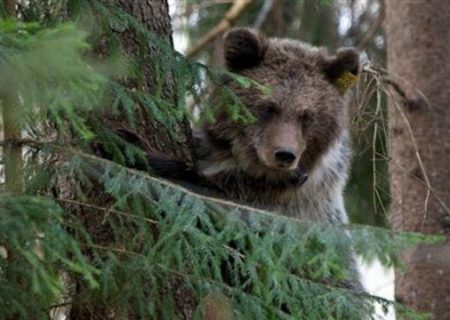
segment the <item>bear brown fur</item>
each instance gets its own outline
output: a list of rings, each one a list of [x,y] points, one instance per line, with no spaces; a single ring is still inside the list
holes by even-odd
[[[219,103],[215,105],[218,120],[205,125],[196,132],[196,138],[199,172],[212,184],[224,192],[228,199],[309,221],[340,223],[348,222],[343,203],[343,190],[347,177],[351,153],[347,128],[347,113],[343,91],[337,81],[344,73],[359,74],[359,55],[353,48],[341,48],[336,55],[330,55],[324,48],[318,48],[293,40],[268,38],[251,30],[238,28],[231,31],[225,37],[224,50],[225,60],[229,70],[256,81],[270,88],[270,94],[266,94],[257,88],[245,88],[230,80],[225,82],[256,117],[256,121],[250,124],[234,122],[227,114],[227,107]]]
[[[205,124],[195,131],[197,167],[195,172],[184,173],[182,178],[176,174],[179,170],[167,166],[163,175],[180,180],[190,177],[193,183],[223,198],[305,221],[336,224],[344,224],[348,222],[343,200],[343,193],[348,174],[351,154],[347,120],[346,100],[344,96],[346,87],[340,81],[345,77],[356,78],[360,70],[358,52],[352,48],[340,48],[335,55],[330,54],[323,48],[314,47],[296,40],[269,38],[250,29],[239,28],[229,31],[224,40],[224,57],[228,70],[257,82],[270,88],[270,93],[263,92],[255,86],[245,87],[227,78],[223,83],[233,91],[257,119],[250,124],[235,121],[229,116],[227,107],[219,98],[213,106],[217,118],[215,122]],[[349,262],[351,273],[357,278],[356,264],[352,258]],[[360,289],[359,284],[352,283],[351,287]]]

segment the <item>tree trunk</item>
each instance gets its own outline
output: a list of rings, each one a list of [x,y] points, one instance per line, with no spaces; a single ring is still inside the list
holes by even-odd
[[[15,140],[20,140],[22,133],[22,122],[20,104],[14,88],[14,83],[11,83],[11,88],[0,88],[0,102],[2,106],[3,132],[3,138],[6,142],[6,144],[3,148],[5,163],[5,191],[15,194],[21,194],[23,191],[23,178],[22,174],[23,168],[22,147],[19,145],[11,142]],[[9,19],[16,19],[16,4],[15,0],[4,0],[5,13]]]
[[[148,115],[144,115],[141,126],[142,132],[137,132],[138,137],[146,141],[138,141],[144,148],[148,147],[155,148],[179,159],[183,159],[188,164],[192,164],[193,160],[192,154],[191,133],[188,121],[186,120],[173,128],[177,136],[170,135],[166,127],[162,124],[156,121],[152,121]],[[122,9],[131,15],[139,22],[161,39],[167,41],[173,46],[171,21],[170,19],[167,0],[159,0],[155,1],[141,0],[132,1],[126,0],[120,0],[119,3]],[[156,49],[151,43],[149,51],[144,53],[144,59],[149,62],[145,66],[143,72],[144,78],[143,89],[148,92],[154,92],[155,88],[155,71],[152,67],[151,60]],[[120,36],[122,43],[127,55],[136,57],[144,44],[140,43],[140,39],[133,32],[125,31]],[[172,75],[166,74],[164,79],[165,83],[163,88],[164,98],[175,103],[176,100]],[[126,127],[121,128],[122,121],[118,120],[115,124],[116,128],[128,131]],[[135,84],[128,84],[131,86]]]
[[[92,121],[102,121],[106,126],[140,147],[145,151],[159,150],[182,160],[187,164],[193,164],[191,133],[190,127],[187,120],[178,123],[172,128],[176,134],[169,134],[169,130],[162,124],[153,119],[144,109],[140,107],[135,117],[139,122],[133,129],[120,117],[104,114],[100,119],[96,118]],[[161,39],[167,41],[172,45],[172,30],[167,1],[163,0],[120,0],[118,3],[123,11],[133,16],[136,20]],[[127,80],[125,84],[128,88],[132,89],[139,85],[142,91],[153,93],[157,88],[155,76],[157,72],[153,68],[152,59],[157,49],[156,45],[152,44],[150,39],[147,47],[143,42],[142,38],[130,30],[113,30],[119,33],[123,48],[128,57],[142,59],[146,62],[142,69],[143,77],[142,82],[132,81]],[[95,305],[87,305],[83,300],[83,287],[82,283],[77,283],[76,295],[70,313],[70,320],[109,319],[135,319],[133,310],[129,310],[127,315],[117,315],[114,311],[114,306],[105,306],[100,303]],[[82,209],[77,213],[81,216],[90,235],[97,242],[107,246],[113,239],[110,229],[102,227],[102,216],[97,213]],[[190,296],[181,283],[171,279],[167,279],[177,290],[175,299],[177,304],[176,308],[182,319],[191,318],[192,308]],[[174,80],[171,74],[164,74],[162,93],[164,100],[175,103],[177,99],[174,86]],[[99,188],[94,188],[90,192],[88,201],[100,207],[114,201]],[[100,55],[107,55],[108,49],[101,46],[98,50]],[[146,48],[146,52],[142,53],[143,48]]]
[[[389,114],[389,138],[391,162],[390,166],[392,201],[392,227],[398,231],[416,231],[431,234],[444,234],[447,238],[446,242],[436,245],[422,245],[410,251],[403,256],[406,269],[396,274],[396,296],[399,301],[417,310],[432,313],[432,319],[450,319],[450,228],[448,207],[450,207],[450,62],[450,7],[447,0],[412,1],[403,1],[389,0],[386,7],[388,68],[393,75],[399,76],[399,81],[406,89],[406,99],[399,107],[392,103]]]

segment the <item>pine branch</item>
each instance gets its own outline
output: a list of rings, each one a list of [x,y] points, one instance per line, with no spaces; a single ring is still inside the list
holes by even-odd
[[[23,145],[47,152],[55,152],[63,156],[67,159],[73,156],[79,157],[85,161],[83,167],[91,172],[91,178],[100,179],[103,168],[117,169],[120,172],[130,177],[140,178],[152,185],[159,185],[184,194],[205,203],[210,211],[225,216],[232,212],[236,214],[241,220],[247,221],[251,215],[255,214],[265,219],[269,222],[276,221],[281,221],[290,225],[317,225],[314,223],[306,223],[295,218],[284,216],[260,209],[213,197],[202,195],[194,192],[182,186],[165,179],[154,176],[144,171],[128,168],[110,160],[99,157],[65,145],[58,144],[52,141],[47,141],[25,138],[12,141],[17,145]],[[333,226],[337,229],[342,230],[351,230],[355,231],[362,230],[370,230],[382,232],[388,231],[384,228],[362,225],[353,224],[351,225],[345,225]],[[154,201],[158,199],[162,191],[159,191],[150,197],[156,196],[155,200],[148,196],[149,200]],[[111,208],[105,208],[92,206],[92,209],[107,211]],[[6,145],[7,141],[0,141],[0,146]],[[323,227],[333,227],[332,225],[324,224]],[[117,211],[124,215],[129,213]],[[402,234],[391,233],[395,235],[401,236]],[[155,220],[150,223],[157,223]],[[427,240],[426,236],[422,240]],[[81,205],[81,203],[72,203]]]
[[[225,216],[232,213],[238,216],[241,220],[246,221],[254,214],[264,219],[267,219],[267,223],[275,221],[280,221],[287,225],[310,226],[317,226],[321,228],[326,228],[344,231],[361,232],[365,234],[370,231],[376,234],[380,232],[388,234],[394,237],[410,236],[417,237],[417,241],[427,241],[434,242],[443,240],[438,236],[434,237],[413,233],[395,233],[380,227],[353,224],[349,225],[335,225],[305,222],[295,218],[281,215],[268,211],[222,199],[203,195],[194,192],[182,186],[165,179],[153,176],[144,171],[128,168],[110,160],[99,157],[65,145],[58,144],[52,141],[44,141],[26,138],[13,141],[18,145],[26,145],[30,147],[45,150],[48,152],[52,151],[66,157],[75,156],[79,157],[87,162],[83,164],[83,168],[91,172],[91,177],[97,179],[101,177],[102,172],[99,168],[114,168],[123,173],[130,177],[138,178],[142,179],[152,185],[158,185],[181,193],[205,203],[209,211]],[[149,200],[154,201],[164,193],[160,188],[156,194],[146,196]],[[4,146],[7,141],[0,141],[0,146]],[[100,210],[101,207],[93,207],[91,208]],[[101,209],[106,211],[111,209],[105,208]],[[118,211],[122,214],[129,214],[127,213]],[[155,196],[156,199],[150,198]]]
[[[99,164],[106,166],[114,166],[133,176],[138,176],[150,182],[157,183],[180,191],[203,201],[209,201],[218,204],[223,208],[225,207],[238,209],[242,210],[244,214],[243,218],[247,215],[254,212],[273,218],[280,217],[280,216],[267,211],[239,204],[229,201],[197,194],[181,186],[166,180],[152,176],[142,171],[124,167],[112,161],[89,154],[83,152],[74,148],[56,144],[55,142],[49,141],[43,141],[27,138],[23,139],[17,139],[13,142],[18,145],[26,145],[37,148],[47,147],[54,150],[63,155],[76,155],[92,163]],[[0,141],[0,146],[6,145],[7,141]],[[283,219],[294,220],[296,219],[282,216]]]
[[[158,263],[154,265],[167,273],[185,280],[190,280],[199,283],[207,284],[223,290],[232,296],[237,296],[242,295],[248,298],[254,302],[269,309],[280,316],[282,316],[287,319],[295,319],[293,316],[281,308],[275,308],[274,306],[270,305],[259,296],[246,291],[243,287],[237,287],[215,280],[214,279],[180,271],[170,267]],[[298,282],[301,286],[315,289],[320,291],[324,296],[323,298],[332,300],[332,294],[342,297],[352,297],[361,302],[366,301],[377,302],[385,305],[392,306],[403,309],[401,305],[381,297],[368,294],[364,292],[355,292],[347,288],[332,286],[328,284],[311,280],[295,274],[290,274],[291,280]],[[81,246],[107,252],[115,252],[121,255],[129,255],[138,257],[145,259],[147,255],[117,247],[105,246],[94,244],[80,243]],[[328,297],[325,297],[325,292]]]

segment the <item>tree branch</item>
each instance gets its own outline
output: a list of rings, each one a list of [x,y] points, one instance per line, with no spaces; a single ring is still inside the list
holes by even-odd
[[[247,6],[251,4],[251,0],[236,0],[220,22],[197,42],[187,53],[186,56],[190,59],[197,55],[206,45],[221,35],[233,26],[234,23],[243,12]]]

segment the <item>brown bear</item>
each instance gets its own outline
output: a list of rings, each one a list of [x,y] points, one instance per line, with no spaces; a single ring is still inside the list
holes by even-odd
[[[269,88],[271,93],[263,92],[255,87],[245,88],[230,79],[224,80],[224,84],[236,94],[257,119],[251,124],[232,121],[223,102],[219,99],[214,105],[217,121],[207,124],[195,131],[197,166],[195,173],[182,174],[169,166],[164,170],[166,175],[179,180],[195,178],[194,184],[207,185],[203,190],[212,191],[226,199],[307,221],[336,224],[343,224],[348,222],[343,199],[343,193],[348,174],[351,154],[347,120],[347,110],[344,95],[346,90],[359,73],[359,55],[354,48],[340,48],[335,55],[331,55],[323,48],[314,47],[296,40],[268,38],[258,32],[243,28],[236,28],[227,33],[224,42],[224,57],[228,70],[253,80]],[[150,161],[152,166],[158,168],[156,157]],[[357,274],[355,263],[350,261],[351,269]]]
[[[270,95],[256,88],[244,88],[229,79],[226,83],[258,119],[250,124],[237,123],[227,116],[226,106],[216,104],[218,119],[213,123],[206,124],[196,132],[198,170],[201,176],[226,194],[229,199],[304,220],[337,223],[347,223],[347,217],[343,204],[343,191],[348,173],[351,153],[347,125],[347,112],[344,95],[346,84],[345,79],[356,77],[359,71],[359,55],[353,48],[345,48],[338,50],[336,55],[329,55],[325,49],[313,47],[296,40],[269,38],[251,30],[239,28],[231,31],[225,36],[224,47],[225,60],[229,70],[254,80],[270,88]]]

